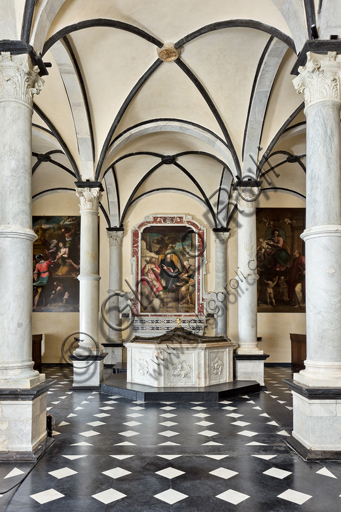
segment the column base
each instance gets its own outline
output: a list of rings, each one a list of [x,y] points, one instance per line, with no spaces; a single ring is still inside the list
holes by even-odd
[[[294,381],[285,379],[284,381],[292,391],[293,399],[293,430],[292,435],[295,440],[302,445],[301,452],[307,455],[311,458],[321,458],[328,459],[341,458],[341,388],[312,388],[307,386],[301,385]],[[339,454],[337,458],[334,454]]]
[[[0,460],[22,460],[26,461],[31,460],[36,460],[44,449],[45,440],[47,435],[46,426],[46,401],[47,391],[56,381],[49,379],[29,389],[0,389]]]
[[[73,366],[73,386],[69,389],[76,390],[98,390],[104,379],[104,359],[108,354],[104,352],[100,354],[94,354],[83,359],[75,355],[69,356],[69,358],[72,362]]]
[[[122,356],[123,348],[124,346],[122,342],[116,342],[113,340],[107,339],[105,343],[101,343],[107,353],[108,354],[105,359],[104,362],[104,366],[107,367],[112,367],[116,364],[118,363],[122,363],[123,354]]]
[[[315,388],[337,388],[340,386],[341,378],[341,362],[324,362],[304,360],[305,368],[298,373],[294,374],[294,381],[299,385]]]
[[[264,386],[264,364],[265,360],[270,356],[264,353],[258,354],[240,354],[238,353],[234,355],[235,369],[235,380],[253,380],[257,381],[260,385]]]

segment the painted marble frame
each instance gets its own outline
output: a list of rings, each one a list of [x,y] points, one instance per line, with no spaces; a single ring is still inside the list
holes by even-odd
[[[32,221],[33,229],[38,237],[33,246],[33,312],[79,312],[79,282],[77,278],[79,274],[80,256],[80,216],[34,216]]]
[[[180,316],[188,322],[204,315],[203,283],[205,267],[206,230],[189,216],[185,215],[152,215],[147,217],[138,225],[132,229],[132,260],[135,288],[135,296],[132,307],[134,315],[140,319],[164,319],[171,326],[176,320]],[[162,279],[162,267],[166,254],[162,253],[167,253],[171,255],[173,271],[175,265],[178,269],[177,274],[179,286],[177,292],[175,283],[170,291],[166,279]],[[185,270],[184,265],[187,260],[190,264],[193,277],[192,281],[184,280],[182,288],[180,279]],[[148,282],[148,263],[150,271],[151,265],[156,266],[160,273],[160,278]],[[174,293],[178,298],[178,308],[170,307],[166,297]],[[191,287],[195,289],[192,294],[188,293],[187,300],[191,294],[196,296],[191,298],[191,304],[181,303],[186,297],[186,284],[187,290]],[[184,255],[179,254],[179,239],[184,247]],[[155,245],[148,245],[148,237],[151,242],[156,238],[160,238]],[[174,247],[165,247],[168,241]],[[172,268],[167,276],[171,279],[172,273]],[[150,258],[157,260],[150,262]],[[147,298],[144,289],[148,292]],[[187,237],[182,235],[187,232]],[[176,233],[180,236],[174,237]],[[150,293],[152,287],[153,293]]]
[[[259,277],[257,283],[257,296],[258,312],[281,312],[300,313],[305,312],[305,250],[304,243],[300,236],[305,228],[305,208],[257,208],[256,222],[257,226],[257,272]]]

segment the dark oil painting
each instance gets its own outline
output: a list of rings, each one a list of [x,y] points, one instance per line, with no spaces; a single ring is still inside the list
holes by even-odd
[[[53,217],[33,217],[33,229],[38,237],[33,246],[33,312],[79,312],[79,282],[77,278],[79,274],[80,256],[80,216],[55,216]]]
[[[305,228],[305,208],[257,208],[257,270],[259,278],[257,284],[258,312],[305,312],[305,262],[304,243],[300,236]]]

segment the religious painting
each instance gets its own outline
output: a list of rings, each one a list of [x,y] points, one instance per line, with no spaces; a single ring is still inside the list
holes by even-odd
[[[148,226],[141,234],[141,279],[140,288],[142,293],[141,302],[142,308],[146,313],[153,312],[156,303],[159,304],[158,313],[194,313],[196,304],[196,281],[195,236],[194,231],[186,226],[160,226]],[[153,303],[153,298],[157,299]]]
[[[78,279],[80,262],[80,216],[55,216],[53,217],[33,217],[33,229],[38,238],[33,245],[33,312],[79,312],[79,283]]]
[[[304,243],[300,236],[305,228],[305,208],[257,208],[257,270],[259,278],[257,282],[257,290],[258,312],[305,312],[305,254]]]
[[[204,284],[206,236],[205,228],[201,226],[188,215],[154,215],[148,216],[139,224],[132,229],[132,264],[133,282],[136,283],[134,293],[135,297],[132,303],[132,312],[134,316],[134,333],[149,335],[156,332],[164,332],[175,327],[179,316],[182,320],[182,325],[189,329],[198,328],[201,332],[205,327],[204,290]]]

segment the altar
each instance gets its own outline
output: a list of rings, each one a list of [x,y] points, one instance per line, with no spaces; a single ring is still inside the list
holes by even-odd
[[[234,343],[222,336],[211,337],[198,334],[183,328],[179,320],[177,327],[164,334],[153,337],[141,337],[137,336],[125,345],[127,349],[127,383],[143,384],[148,386],[164,388],[181,387],[201,388],[233,381],[233,355]]]

